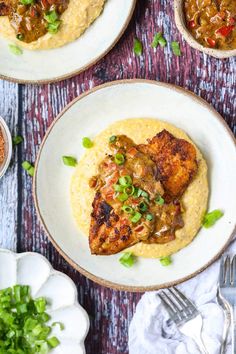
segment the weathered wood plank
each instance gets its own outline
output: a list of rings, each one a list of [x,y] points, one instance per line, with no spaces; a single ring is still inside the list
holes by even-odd
[[[17,247],[17,217],[18,193],[17,189],[18,185],[17,176],[18,169],[17,164],[18,157],[17,150],[14,150],[12,162],[7,172],[0,181],[0,248],[7,248],[15,251]],[[18,88],[16,84],[0,81],[0,114],[5,120],[13,134],[17,133],[18,115]]]
[[[236,92],[235,87],[236,59],[232,58],[223,61],[208,57],[190,48],[182,39],[175,26],[172,4],[167,0],[139,0],[135,14],[124,36],[110,53],[96,65],[84,73],[73,78],[53,85],[31,86],[23,86],[19,116],[20,122],[20,129],[25,138],[19,156],[21,160],[34,161],[41,142],[46,130],[56,116],[71,100],[90,88],[111,80],[139,77],[172,83],[191,90],[211,103],[224,117],[232,130],[236,131]],[[127,343],[128,327],[136,305],[141,295],[114,291],[98,286],[75,271],[66,263],[49,242],[40,226],[36,216],[31,192],[32,180],[21,170],[18,176],[19,192],[18,199],[23,206],[18,216],[19,238],[18,251],[36,251],[45,255],[55,268],[68,274],[78,284],[79,300],[91,317],[91,328],[86,343],[87,354],[103,354],[128,353]],[[8,207],[17,197],[17,189],[11,186],[16,184],[16,175],[15,169],[9,183],[0,182],[0,246],[14,248],[17,240],[11,236],[12,232],[6,231],[9,222],[11,230],[15,227],[17,218],[16,212],[9,214]],[[13,113],[17,108],[17,88],[14,84],[1,83],[0,94],[0,112],[5,114],[12,121]],[[162,31],[168,41],[177,40],[181,43],[182,56],[178,58],[172,55],[169,45],[164,49],[158,48],[155,52],[150,46],[153,36],[157,31]],[[143,56],[138,58],[133,55],[133,37],[139,37],[144,47]],[[1,220],[4,220],[4,229],[1,225]]]

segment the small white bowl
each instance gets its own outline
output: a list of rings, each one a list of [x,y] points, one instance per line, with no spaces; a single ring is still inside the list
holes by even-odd
[[[63,323],[65,328],[61,331],[57,326],[53,327],[52,332],[59,340],[61,344],[51,351],[52,354],[85,354],[84,341],[89,329],[89,319],[87,314],[84,309],[80,306],[77,300],[77,290],[75,285],[69,277],[62,273],[54,270],[46,258],[39,254],[31,252],[17,254],[7,250],[0,249],[0,289],[11,287],[16,284],[23,285],[29,285],[31,289],[31,293],[34,298],[39,297],[44,297],[50,301],[46,311],[51,317],[49,325],[55,322],[59,322]]]
[[[7,125],[1,116],[0,117],[0,128],[2,132],[4,140],[5,140],[5,158],[3,162],[0,166],[0,179],[1,179],[7,170],[7,169],[9,166],[11,160],[12,154],[12,139],[11,134]]]
[[[175,20],[177,27],[183,36],[190,46],[198,50],[216,58],[222,59],[234,56],[236,56],[236,49],[230,50],[222,50],[209,48],[205,47],[198,42],[192,35],[189,31],[186,26],[186,23],[184,11],[184,0],[175,0],[174,2],[175,16]]]

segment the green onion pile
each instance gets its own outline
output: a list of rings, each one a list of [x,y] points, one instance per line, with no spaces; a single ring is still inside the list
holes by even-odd
[[[36,299],[32,299],[29,286],[16,285],[11,288],[0,290],[0,354],[46,354],[56,347],[60,344],[59,340],[55,337],[50,335],[52,328],[46,324],[50,320],[50,316],[45,312],[47,304],[46,299],[42,297]],[[56,324],[55,322],[52,326]]]

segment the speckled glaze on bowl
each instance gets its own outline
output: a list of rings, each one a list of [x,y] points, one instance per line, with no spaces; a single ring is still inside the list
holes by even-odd
[[[12,154],[12,141],[11,134],[7,125],[2,117],[0,115],[0,128],[2,132],[5,142],[5,158],[3,162],[4,163],[0,165],[0,180],[6,172],[9,166],[11,160]]]
[[[31,293],[33,297],[46,297],[49,301],[47,312],[51,317],[49,324],[56,322],[60,322],[64,324],[65,328],[61,331],[58,326],[54,326],[52,330],[52,335],[54,335],[59,339],[61,344],[50,352],[53,354],[85,354],[84,341],[89,329],[89,321],[88,316],[84,309],[80,306],[77,300],[77,290],[74,283],[69,277],[62,273],[54,270],[46,258],[36,253],[26,252],[28,253],[17,254],[7,250],[0,249],[0,290],[18,284],[31,286]]]
[[[186,26],[184,10],[184,0],[174,0],[175,20],[177,26],[179,30],[183,36],[190,46],[198,50],[216,58],[222,59],[234,56],[236,56],[236,49],[230,50],[222,50],[209,48],[205,47],[198,42],[194,38],[189,31]]]

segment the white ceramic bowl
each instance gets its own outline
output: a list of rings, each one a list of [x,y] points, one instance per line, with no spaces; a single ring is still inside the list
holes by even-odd
[[[7,250],[0,249],[0,290],[18,284],[31,286],[31,293],[33,297],[45,297],[50,301],[46,312],[52,317],[49,323],[60,322],[64,324],[65,329],[61,331],[57,326],[53,327],[52,334],[60,340],[61,344],[50,353],[55,354],[85,354],[84,341],[89,329],[89,321],[88,316],[84,309],[80,306],[77,300],[77,290],[75,285],[69,277],[64,274],[53,269],[47,259],[39,254],[28,252],[29,253],[16,254]]]
[[[184,0],[174,0],[175,18],[176,24],[179,30],[183,36],[190,46],[200,51],[217,58],[221,59],[231,57],[236,55],[236,49],[232,50],[222,50],[209,48],[205,47],[202,45],[197,41],[195,39],[191,34],[186,26],[185,16],[184,11]]]
[[[50,239],[58,250],[68,261],[71,265],[90,278],[106,286],[133,291],[142,291],[156,289],[178,283],[191,277],[204,269],[217,258],[226,247],[235,228],[236,202],[236,183],[236,151],[234,137],[220,115],[205,101],[188,91],[171,85],[150,81],[138,80],[118,81],[98,87],[80,96],[65,109],[53,123],[45,137],[38,155],[34,180],[34,189],[35,203],[38,214]],[[191,244],[173,256],[173,264],[169,267],[161,267],[159,260],[139,258],[137,264],[130,269],[121,266],[118,260],[121,254],[109,256],[95,256],[90,253],[88,239],[78,229],[72,214],[69,192],[73,168],[66,167],[62,162],[62,155],[71,155],[80,158],[84,152],[81,142],[83,136],[93,137],[113,122],[127,118],[151,118],[164,120],[171,123],[184,130],[199,147],[208,163],[209,171],[210,194],[209,209],[220,209],[224,210],[224,216],[210,229],[201,229],[197,236]]]
[[[37,51],[24,50],[23,55],[17,56],[13,55],[8,49],[9,41],[4,40],[0,35],[0,78],[22,83],[45,83],[58,81],[75,75],[83,71],[95,63],[108,53],[121,37],[125,30],[131,18],[136,4],[136,0],[107,0],[103,12],[89,28],[85,32],[80,38],[62,47],[48,50],[35,50]]]
[[[0,179],[5,174],[9,166],[11,160],[12,154],[12,139],[11,134],[7,125],[1,116],[0,117],[0,128],[2,132],[4,140],[5,140],[5,158],[3,162],[0,166]]]

